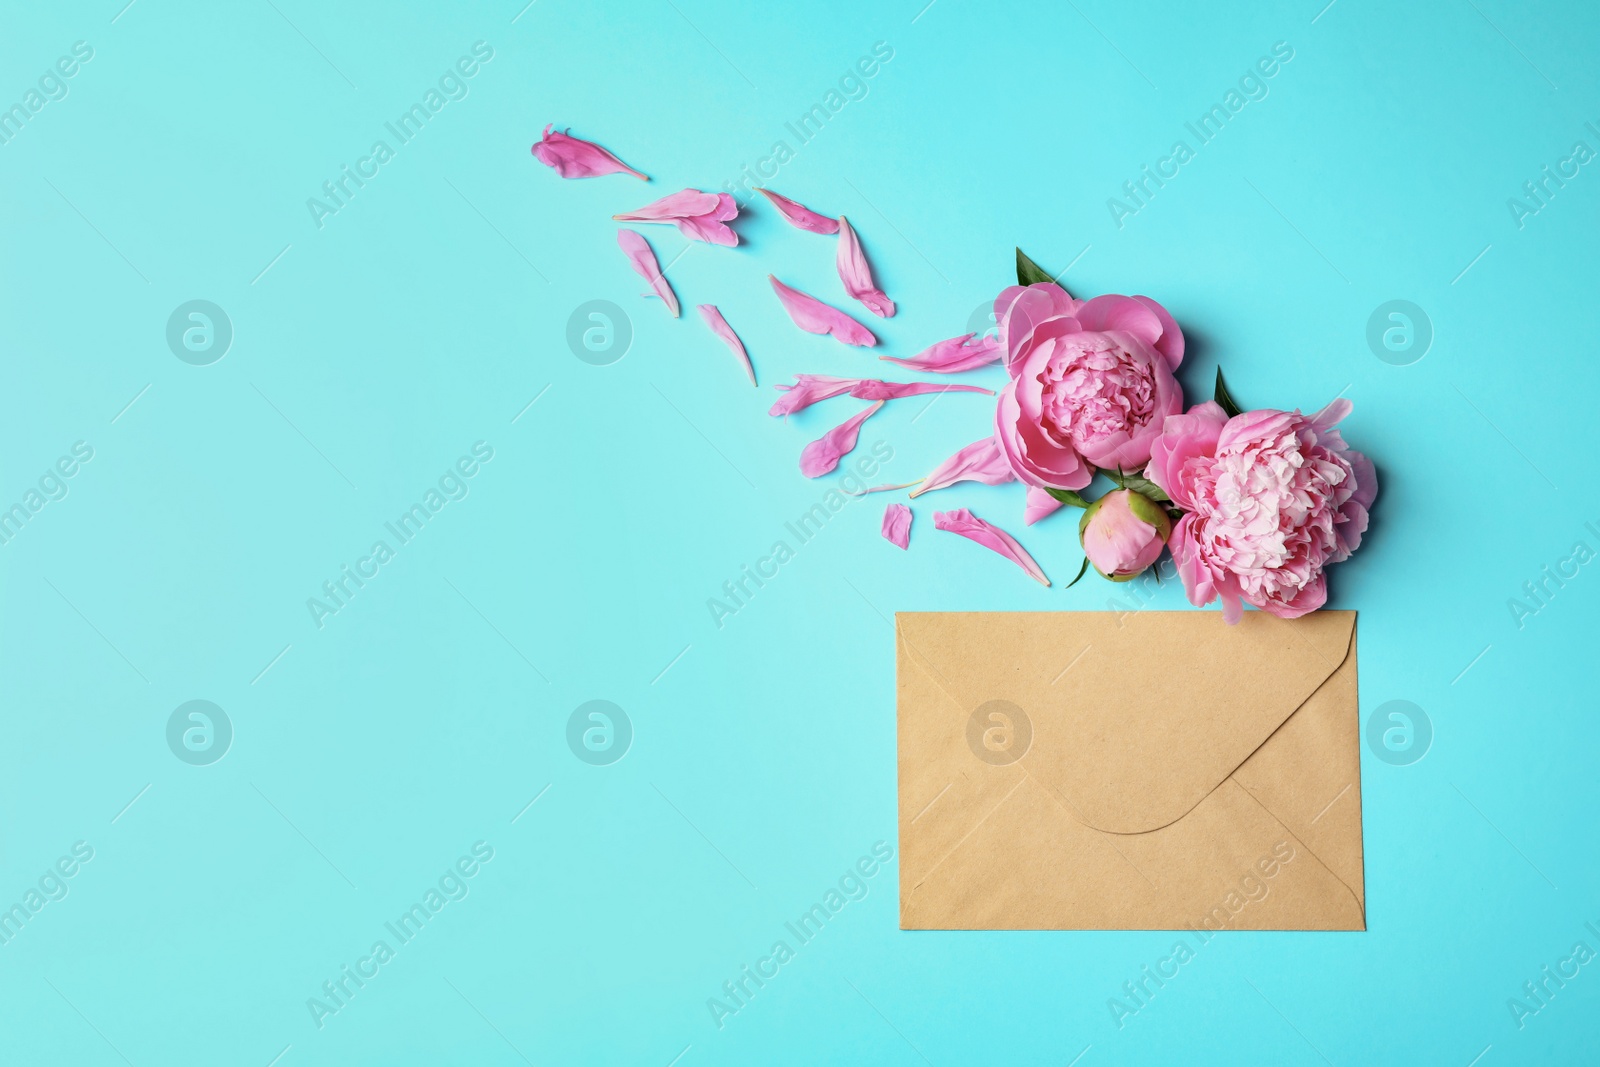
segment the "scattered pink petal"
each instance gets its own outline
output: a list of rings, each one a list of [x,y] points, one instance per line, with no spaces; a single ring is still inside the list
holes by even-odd
[[[1030,485],[1027,489],[1025,509],[1025,525],[1032,525],[1062,507],[1063,503],[1055,498],[1042,488]]]
[[[957,373],[976,369],[999,361],[1003,355],[998,337],[984,337],[974,343],[967,343],[976,335],[969,334],[938,342],[910,359],[885,356],[879,358],[899,365],[926,372],[941,373]]]
[[[764,195],[790,224],[800,229],[819,234],[829,235],[838,233],[840,228],[838,220],[820,214],[792,200],[765,188],[759,188],[758,191]]]
[[[1051,584],[1036,562],[1016,540],[1003,530],[975,516],[965,508],[947,512],[934,512],[934,528],[958,534],[990,549],[1014,562],[1035,580],[1046,586]]]
[[[885,484],[868,488],[853,492],[846,490],[847,495],[860,496],[887,491],[895,491],[905,489],[917,484],[917,480],[909,483],[891,484]]]
[[[996,437],[991,436],[966,446],[943,462],[925,477],[920,488],[910,494],[913,498],[923,493],[944,488],[961,481],[976,481],[991,485],[1003,484],[1015,480],[1015,475]]]
[[[843,312],[781,282],[770,274],[769,281],[790,317],[799,328],[813,334],[831,335],[843,343],[863,347],[874,347],[877,342],[875,336],[864,326]]]
[[[883,406],[884,401],[878,401],[827,432],[820,438],[808,444],[803,451],[800,460],[800,470],[805,477],[814,478],[833,471],[843,456],[855,448],[861,425]]]
[[[622,172],[648,182],[648,176],[629,167],[605,148],[562,131],[552,132],[553,124],[546,126],[541,139],[532,146],[532,155],[542,163],[554,169],[560,177],[569,179],[593,177]]]
[[[742,363],[753,386],[757,384],[754,369],[744,345],[716,306],[711,304],[697,305],[697,309],[706,323],[727,345]]]
[[[892,503],[887,506],[883,517],[881,531],[883,537],[902,549],[907,549],[913,515],[909,507],[901,503]]]
[[[649,283],[655,295],[662,299],[674,317],[679,316],[680,308],[677,298],[661,271],[656,257],[648,242],[643,236],[632,230],[620,229],[618,233],[618,243],[631,262],[634,270]]]
[[[856,399],[887,400],[926,394],[953,391],[979,392],[994,395],[993,390],[973,385],[952,385],[940,382],[915,382],[899,383],[873,379],[849,379],[822,375],[796,374],[796,384],[775,386],[786,394],[768,410],[774,416],[791,414],[818,402],[847,393]]]
[[[916,382],[898,383],[872,379],[860,379],[850,391],[850,395],[859,399],[884,400],[901,398],[925,394],[955,391],[976,392],[994,395],[994,391],[980,386],[947,384],[942,382]]]
[[[839,239],[836,254],[836,266],[847,293],[879,317],[886,318],[895,315],[895,305],[885,294],[874,285],[870,267],[861,248],[859,240],[845,217],[841,216],[838,221]]]
[[[712,194],[692,189],[686,189],[662,198],[635,211],[612,216],[614,220],[654,223],[671,223],[692,239],[718,245],[733,246],[738,244],[738,235],[724,223],[737,217],[739,207],[733,196],[727,193]]]
[[[842,395],[853,389],[859,380],[822,375],[797,374],[795,385],[781,384],[774,387],[785,394],[769,409],[769,416],[785,416],[804,409],[819,401]]]

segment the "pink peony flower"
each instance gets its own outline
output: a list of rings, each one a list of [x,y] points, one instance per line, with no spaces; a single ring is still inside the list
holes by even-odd
[[[1181,332],[1167,311],[1150,298],[1106,295],[1079,302],[1052,282],[1005,289],[996,300],[995,310],[1006,367],[1014,379],[1001,394],[997,408],[997,432],[1006,455],[1020,479],[1031,485],[1076,490],[1088,485],[1097,467],[1133,472],[1149,462],[1151,445],[1167,417],[1182,412],[1182,391],[1171,372],[1182,362],[1184,344]]]
[[[1114,581],[1127,581],[1145,570],[1159,557],[1172,527],[1171,518],[1162,507],[1140,493],[1129,490],[1117,490],[1104,495],[1086,510],[1080,521],[1080,538],[1087,560],[1103,576]]]
[[[1176,524],[1169,542],[1179,574],[1191,602],[1199,607],[1220,596],[1228,622],[1239,621],[1242,600],[1279,617],[1294,618],[1322,607],[1327,597],[1324,567],[1345,559],[1360,543],[1377,490],[1375,471],[1367,457],[1349,448],[1334,427],[1351,411],[1350,401],[1339,398],[1313,416],[1268,409],[1245,412],[1230,418],[1212,401],[1166,419],[1145,473],[1187,514]]]

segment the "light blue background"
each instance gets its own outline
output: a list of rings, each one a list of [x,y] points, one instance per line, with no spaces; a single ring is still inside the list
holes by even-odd
[[[1520,229],[1506,203],[1600,121],[1600,10],[1482,0],[1253,4],[814,3],[783,8],[706,0],[418,5],[104,0],[5,6],[0,104],[10,104],[81,39],[95,55],[0,151],[4,418],[0,422],[0,504],[10,507],[80,439],[95,456],[1,551],[0,903],[9,906],[80,839],[95,856],[0,952],[0,1058],[9,1064],[647,1064],[1580,1063],[1600,1049],[1600,964],[1591,964],[1519,1031],[1506,1002],[1600,922],[1593,564],[1519,628],[1506,602],[1594,533],[1595,257],[1600,175],[1588,166]],[[1082,295],[1142,291],[1166,303],[1192,341],[1181,379],[1201,399],[1220,360],[1244,403],[1317,408],[1342,391],[1356,404],[1345,433],[1380,464],[1383,488],[1367,545],[1332,575],[1332,606],[1360,610],[1362,712],[1410,699],[1433,719],[1433,749],[1410,767],[1362,756],[1369,932],[1222,936],[1119,1030],[1105,1002],[1172,944],[1168,933],[900,933],[894,862],[722,1030],[705,1005],[878,840],[896,843],[892,613],[898,610],[1103,610],[1114,588],[1092,577],[1064,591],[1080,560],[1070,511],[1024,531],[1018,487],[963,487],[920,500],[909,554],[878,538],[883,498],[851,503],[720,630],[705,603],[826,491],[795,469],[801,445],[859,406],[836,400],[785,423],[765,415],[774,384],[802,371],[877,377],[889,365],[791,327],[767,289],[766,273],[839,301],[831,240],[789,229],[763,204],[740,221],[741,248],[690,246],[671,228],[647,227],[687,311],[677,322],[639,294],[608,217],[690,184],[714,191],[762,156],[880,40],[895,55],[770,184],[857,225],[900,315],[873,327],[899,356],[956,333],[1009,277],[1017,243]],[[987,397],[893,401],[862,433],[894,449],[881,480],[908,481],[986,430]],[[480,839],[495,858],[321,1030],[305,1004]],[[321,630],[305,605],[478,440],[495,458]],[[322,229],[305,204],[481,39],[494,59]],[[1295,58],[1121,229],[1105,204],[1281,40]],[[599,140],[654,177],[562,182],[527,151],[547,121]],[[1057,584],[1044,591],[996,556],[931,528],[933,507],[967,506],[1018,534]],[[165,345],[168,314],[191,298],[225,307],[236,337],[220,363],[191,367]],[[636,734],[620,763],[589,767],[566,747],[567,716],[596,697],[624,707]],[[192,698],[223,706],[236,734],[220,763],[190,767],[166,747],[167,717]],[[1368,314],[1396,297],[1424,307],[1436,336],[1420,363],[1392,367],[1367,348]],[[636,336],[620,363],[591,367],[567,348],[567,316],[593,298],[623,306]],[[693,313],[717,302],[753,353],[759,393]],[[1155,664],[1130,665],[1129,686],[1155,685]],[[1170,583],[1155,606],[1186,606]]]

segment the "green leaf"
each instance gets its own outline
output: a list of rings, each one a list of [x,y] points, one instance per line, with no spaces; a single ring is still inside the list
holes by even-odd
[[[1219,364],[1217,371],[1214,393],[1214,400],[1225,412],[1230,418],[1241,413],[1241,409],[1229,392],[1224,381],[1222,369]]]
[[[1078,493],[1073,491],[1046,487],[1045,491],[1054,498],[1064,504],[1086,509],[1091,503]]]
[[[1018,247],[1016,251],[1016,264],[1018,283],[1023,286],[1044,282],[1052,283],[1056,280],[1033,261]]]
[[[1157,503],[1170,503],[1170,499],[1158,485],[1141,475],[1135,474],[1124,474],[1120,472],[1103,471],[1109,479],[1122,488],[1137,492]]]
[[[1079,581],[1085,574],[1089,566],[1089,559],[1085,557],[1078,573],[1075,578],[1063,588],[1069,589]]]

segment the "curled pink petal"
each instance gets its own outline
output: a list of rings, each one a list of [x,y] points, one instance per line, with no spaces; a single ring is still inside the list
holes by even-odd
[[[863,347],[874,347],[877,342],[875,336],[864,326],[843,312],[781,282],[770,274],[769,281],[788,314],[797,326],[806,332],[832,336],[843,343]]]
[[[1101,332],[1118,331],[1130,334],[1152,347],[1158,342],[1163,331],[1162,320],[1149,305],[1130,297],[1112,294],[1107,294],[1092,298],[1080,305],[1072,315],[1083,330]]]
[[[1162,326],[1161,338],[1155,343],[1155,347],[1166,359],[1170,369],[1175,370],[1181,364],[1185,349],[1184,337],[1176,322],[1165,308],[1153,299],[1136,294],[1133,299],[1143,303],[1155,313]]]
[[[912,511],[903,503],[892,503],[887,506],[883,517],[881,531],[883,537],[902,549],[908,548],[912,517]]]
[[[804,409],[820,401],[845,394],[855,387],[859,380],[822,375],[797,374],[795,385],[781,384],[774,387],[785,394],[769,408],[769,416],[785,416]]]
[[[656,223],[671,223],[692,239],[718,245],[733,246],[738,244],[738,235],[725,224],[737,216],[739,207],[732,195],[727,193],[712,194],[693,189],[686,189],[662,198],[634,211],[612,216],[614,220]]]
[[[1029,485],[1027,489],[1025,508],[1025,525],[1032,525],[1062,507],[1063,503],[1042,488]]]
[[[1056,437],[1046,435],[1041,425],[1021,417],[1016,395],[1018,381],[1014,379],[1001,392],[997,401],[996,426],[998,439],[1019,478],[1028,484],[1076,491],[1084,488],[1093,480],[1095,469],[1069,447],[1062,447]]]
[[[741,362],[746,370],[752,385],[757,385],[754,369],[743,343],[727,322],[718,308],[711,304],[696,305],[698,311],[711,330],[723,340]]]
[[[895,315],[895,304],[874,284],[870,268],[855,232],[844,216],[838,219],[839,237],[836,254],[836,266],[847,293],[879,317],[886,318]]]
[[[976,369],[997,362],[1003,354],[998,337],[985,337],[969,344],[975,335],[971,333],[937,342],[909,360],[883,355],[880,359],[920,371],[935,373],[957,373]]]
[[[840,228],[838,220],[820,214],[792,200],[765,188],[758,188],[758,192],[762,193],[778,210],[783,217],[792,225],[800,229],[819,234],[829,235],[838,233]]]
[[[869,400],[888,400],[924,394],[954,391],[976,392],[994,395],[993,391],[980,386],[947,384],[940,382],[913,382],[901,383],[872,379],[851,379],[822,375],[797,374],[795,385],[777,385],[778,389],[786,394],[769,409],[769,415],[788,415],[821,401],[847,393],[855,398]]]
[[[1220,591],[1224,619],[1227,624],[1234,625],[1242,620],[1243,609],[1240,595],[1226,591]]]
[[[938,393],[954,391],[977,392],[995,396],[994,391],[980,386],[948,384],[941,382],[918,382],[898,383],[872,379],[862,379],[850,390],[850,395],[859,399],[884,400],[907,397],[929,393]]]
[[[1046,586],[1050,585],[1049,580],[1036,562],[1018,542],[1003,530],[975,516],[966,508],[946,512],[934,512],[934,528],[963,536],[1013,561],[1035,580]]]
[[[996,300],[994,315],[1008,372],[1015,376],[1025,355],[1038,345],[1034,336],[1043,328],[1049,337],[1080,328],[1073,314],[1085,303],[1075,300],[1061,286],[1051,283],[1038,283],[1024,287],[1005,289]]]
[[[1015,474],[997,439],[993,435],[964,447],[940,464],[924,478],[921,487],[910,494],[912,498],[927,492],[944,488],[961,481],[971,480],[990,485],[1002,484],[1015,480]]]
[[[1145,476],[1163,490],[1178,508],[1191,511],[1195,508],[1194,481],[1205,469],[1204,459],[1214,454],[1219,437],[1229,417],[1213,400],[1195,406],[1185,413],[1166,416],[1161,433],[1151,444],[1151,459],[1145,470]]]
[[[1351,503],[1363,509],[1371,508],[1378,493],[1375,467],[1371,460],[1362,453],[1348,449],[1345,454],[1357,479],[1357,487],[1350,499]]]
[[[909,488],[919,483],[914,481],[908,483],[886,484],[875,486],[856,491],[845,490],[847,495],[860,496],[887,491],[895,491]]]
[[[667,195],[634,211],[612,216],[616,220],[662,222],[671,221],[677,218],[702,215],[714,212],[719,205],[718,194],[707,193],[691,188]]]
[[[648,182],[648,176],[629,167],[603,147],[561,131],[552,132],[553,124],[546,126],[541,139],[532,146],[532,155],[542,163],[554,169],[560,177],[569,179],[599,176],[614,173],[626,173]]]
[[[1206,606],[1217,597],[1216,580],[1203,558],[1197,534],[1197,519],[1192,513],[1183,516],[1174,527],[1168,542],[1177,573],[1187,596],[1191,603],[1198,607]]]
[[[833,471],[843,456],[855,448],[861,425],[872,415],[882,408],[884,401],[878,401],[827,432],[820,438],[808,444],[803,451],[800,460],[800,470],[805,477],[814,478]]]
[[[622,229],[618,233],[618,243],[629,259],[635,271],[648,282],[656,295],[666,304],[671,314],[676,317],[681,313],[677,298],[661,271],[656,257],[646,239],[635,231]]]
[[[1309,418],[1311,428],[1320,432],[1325,432],[1330,430],[1350,414],[1353,409],[1353,403],[1348,398],[1338,397]]]

